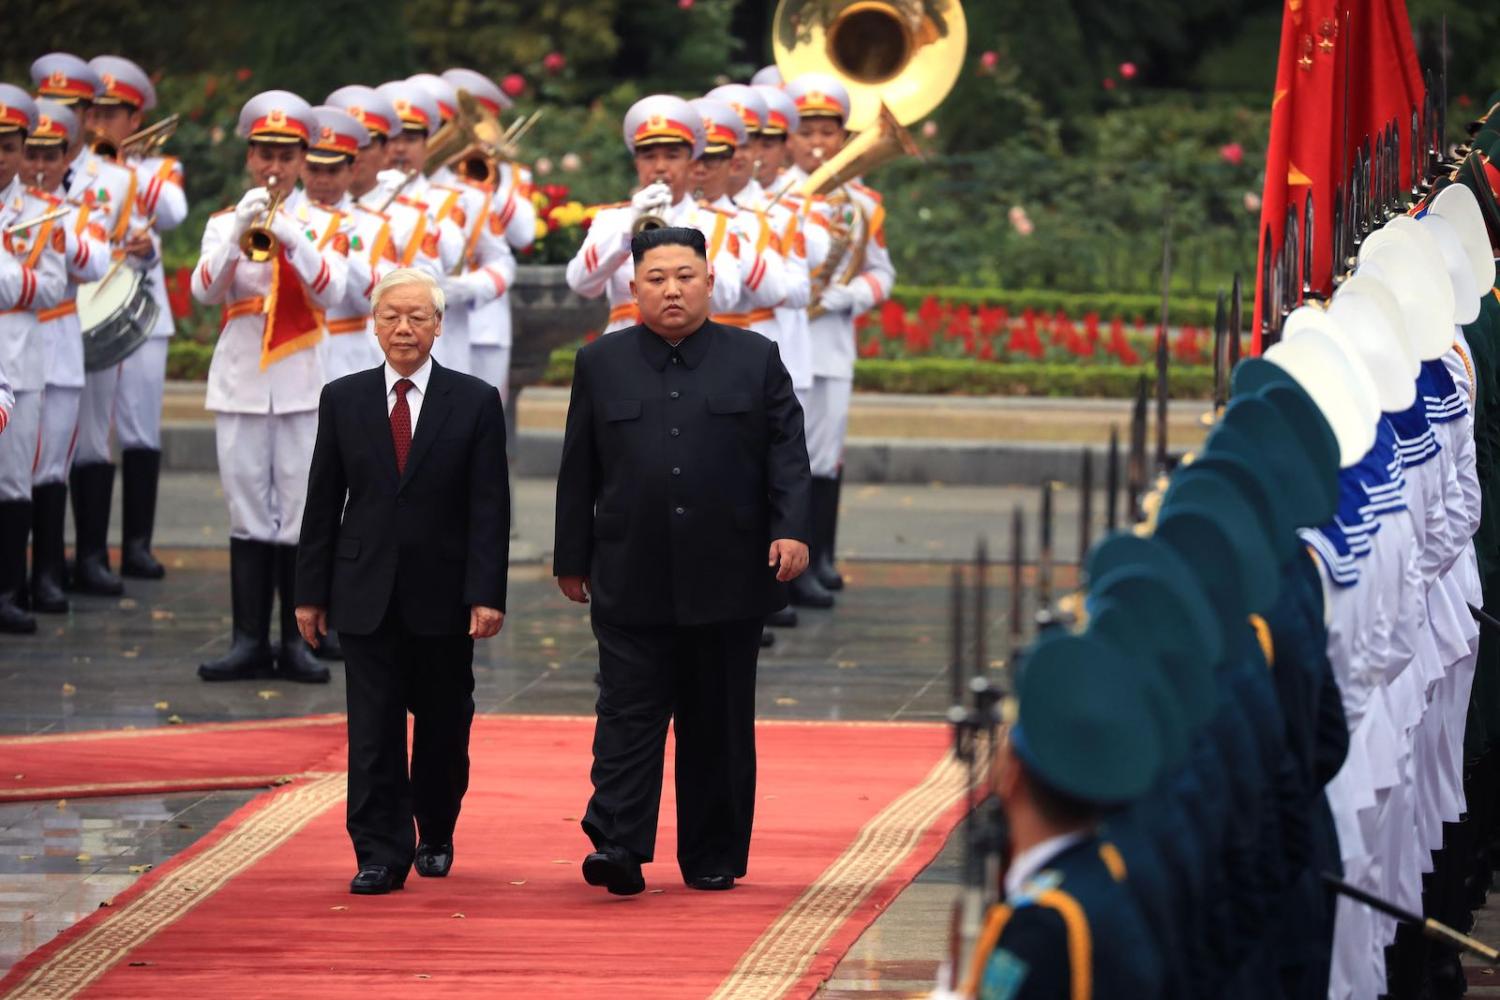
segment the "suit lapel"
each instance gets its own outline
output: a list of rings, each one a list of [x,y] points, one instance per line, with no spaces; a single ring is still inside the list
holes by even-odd
[[[369,427],[370,438],[377,453],[377,462],[394,483],[397,479],[397,466],[387,401],[384,366],[371,371],[366,390],[361,393],[360,404],[364,419]]]
[[[439,432],[451,408],[451,402],[448,397],[450,387],[449,372],[433,360],[427,394],[423,399],[411,448],[401,481],[402,486],[409,481],[415,470]],[[390,445],[394,468],[394,444]]]

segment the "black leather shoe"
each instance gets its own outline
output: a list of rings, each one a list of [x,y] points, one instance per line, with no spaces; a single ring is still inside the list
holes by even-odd
[[[454,849],[451,842],[435,845],[419,842],[415,857],[415,868],[419,876],[433,878],[445,877],[451,868],[454,858]]]
[[[790,606],[771,613],[766,617],[766,624],[771,627],[786,628],[796,627],[798,623],[796,611]]]
[[[711,874],[690,877],[685,879],[686,885],[690,888],[703,891],[725,891],[735,888],[735,877],[725,874]]]
[[[605,887],[609,893],[622,896],[638,894],[644,891],[645,885],[640,863],[634,860],[624,848],[612,845],[600,851],[590,853],[583,862],[583,875],[588,885]]]
[[[833,608],[835,601],[833,594],[826,590],[811,572],[805,571],[788,584],[788,592],[791,603],[797,606],[816,608]]]
[[[318,660],[299,634],[294,638],[284,638],[277,656],[276,676],[298,683],[323,684],[330,682],[330,670]]]
[[[369,895],[379,895],[402,889],[405,881],[405,873],[398,874],[391,868],[381,865],[366,865],[361,867],[358,873],[350,883],[350,894]]]

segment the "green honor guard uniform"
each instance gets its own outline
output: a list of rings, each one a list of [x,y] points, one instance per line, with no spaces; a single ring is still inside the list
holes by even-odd
[[[1019,681],[1020,717],[999,750],[995,783],[1016,850],[1005,880],[1005,900],[990,911],[963,994],[991,1000],[1091,997],[1145,1000],[1162,995],[1162,973],[1159,953],[1127,884],[1128,872],[1118,850],[1097,832],[1103,812],[1144,794],[1159,777],[1164,747],[1140,673],[1102,640],[1088,635],[1045,637],[1026,658]]]

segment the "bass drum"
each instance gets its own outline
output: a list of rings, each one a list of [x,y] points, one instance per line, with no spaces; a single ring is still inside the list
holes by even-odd
[[[149,337],[158,317],[159,308],[151,293],[148,276],[125,266],[117,270],[105,280],[80,286],[76,299],[84,344],[84,364],[86,372],[94,372],[116,366],[137,350]]]

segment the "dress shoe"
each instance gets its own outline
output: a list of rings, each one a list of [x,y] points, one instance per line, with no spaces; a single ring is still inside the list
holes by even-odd
[[[835,601],[833,594],[824,588],[811,572],[804,572],[788,584],[788,593],[791,603],[796,606],[816,608],[833,608]]]
[[[284,638],[278,653],[276,676],[298,683],[323,684],[330,682],[330,670],[315,657],[312,650],[299,635],[293,638]]]
[[[397,874],[392,868],[381,865],[363,865],[350,884],[350,894],[369,895],[379,895],[402,889],[405,881],[405,873]]]
[[[689,877],[685,879],[686,885],[690,888],[703,891],[726,891],[735,887],[735,879],[732,875],[722,874],[708,874]]]
[[[583,875],[588,885],[605,887],[609,893],[622,896],[639,894],[644,891],[645,885],[640,863],[633,858],[625,848],[610,844],[602,850],[590,853],[583,862]]]
[[[445,877],[451,868],[454,857],[454,849],[451,842],[434,845],[423,842],[418,845],[415,857],[415,868],[419,876],[434,878]]]
[[[798,619],[795,609],[789,606],[771,613],[766,617],[766,624],[771,627],[786,628],[797,627]]]

